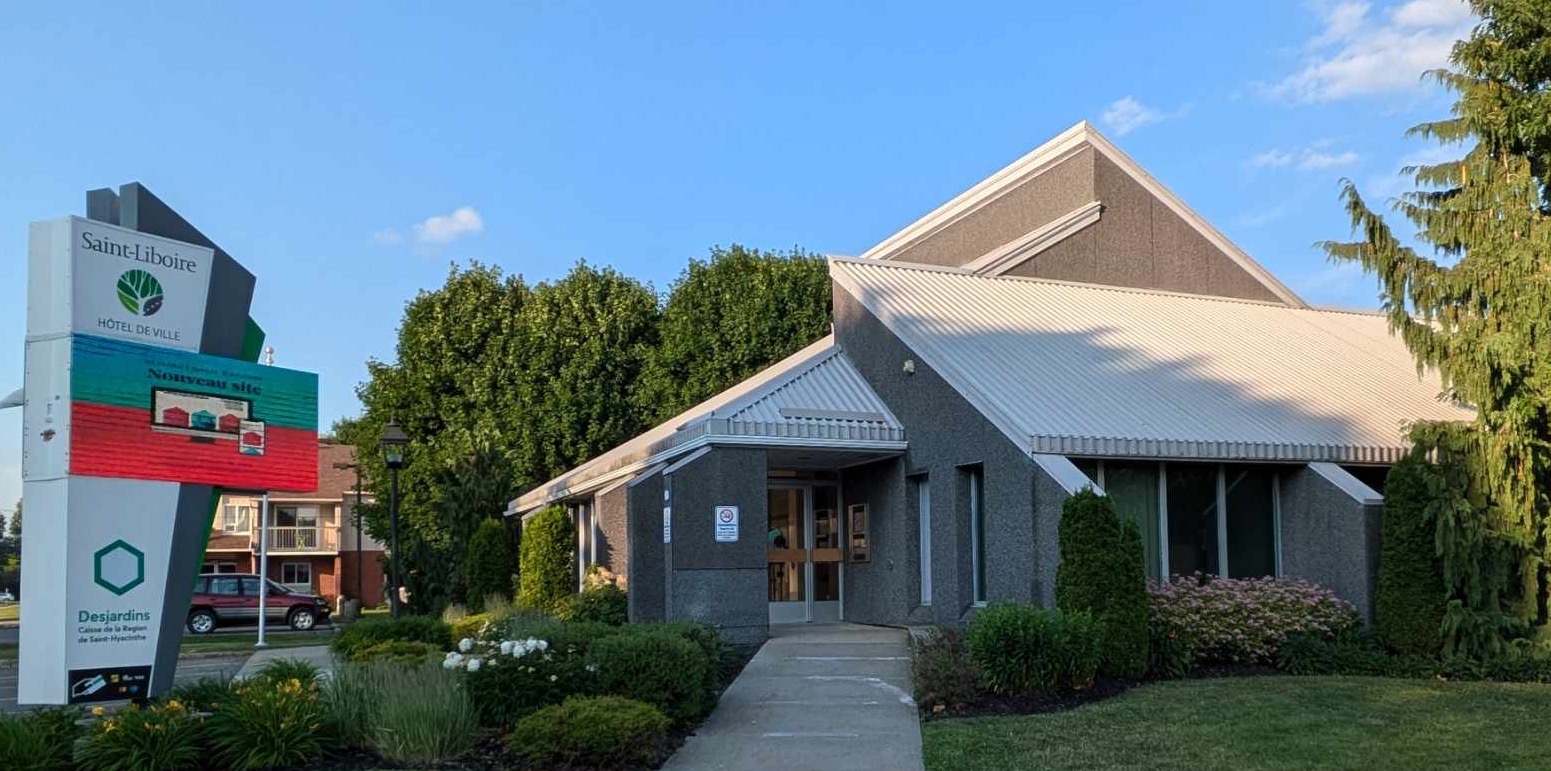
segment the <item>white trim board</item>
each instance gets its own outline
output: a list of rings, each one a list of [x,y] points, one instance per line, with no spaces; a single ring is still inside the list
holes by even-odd
[[[1000,276],[1034,258],[1039,254],[1098,221],[1102,211],[1101,202],[1093,201],[1048,223],[962,266],[967,270],[981,275]]]
[[[1301,298],[1169,190],[1086,121],[1082,121],[1023,156],[861,254],[862,259],[888,259],[953,225],[1009,191],[1072,157],[1086,147],[1090,147],[1113,163],[1286,304],[1300,308],[1309,307]]]
[[[1306,465],[1310,471],[1324,478],[1354,500],[1365,505],[1383,505],[1383,496],[1340,466],[1330,462],[1314,462]]]

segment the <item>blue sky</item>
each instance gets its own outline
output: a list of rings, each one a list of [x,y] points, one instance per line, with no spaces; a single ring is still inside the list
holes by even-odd
[[[402,305],[419,289],[439,285],[452,261],[480,259],[536,281],[560,276],[578,259],[611,266],[665,289],[690,257],[728,243],[854,255],[1084,117],[1288,284],[1313,302],[1372,307],[1376,285],[1357,271],[1330,268],[1312,243],[1348,234],[1336,196],[1343,175],[1380,198],[1400,192],[1396,169],[1438,152],[1401,136],[1404,128],[1445,113],[1448,97],[1416,76],[1442,60],[1470,20],[1458,0],[1385,3],[1216,2],[1004,3],[540,3],[438,4],[17,3],[0,16],[0,281],[12,300],[1,304],[0,390],[21,384],[27,222],[84,211],[84,190],[141,180],[259,275],[253,313],[268,330],[279,364],[320,373],[322,424],[359,410],[353,393],[369,357],[390,358]],[[0,511],[19,495],[19,410],[0,413]]]

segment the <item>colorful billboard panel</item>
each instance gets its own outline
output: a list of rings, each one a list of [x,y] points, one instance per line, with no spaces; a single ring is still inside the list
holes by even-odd
[[[314,374],[89,335],[75,335],[71,345],[71,413],[69,474],[207,484],[229,488],[302,492],[317,489],[317,378]]]

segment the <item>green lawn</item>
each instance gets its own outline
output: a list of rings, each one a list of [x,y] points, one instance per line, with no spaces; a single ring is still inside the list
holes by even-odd
[[[1399,768],[1416,769],[1543,769],[1551,767],[1551,686],[1328,677],[1259,677],[1169,682],[1144,686],[1117,698],[1070,711],[1041,715],[932,721],[922,725],[926,767],[934,771],[986,769],[1170,769],[1254,771],[1259,770]]]
[[[13,603],[0,605],[0,622],[15,621],[19,621],[19,615],[20,607],[19,603]]]

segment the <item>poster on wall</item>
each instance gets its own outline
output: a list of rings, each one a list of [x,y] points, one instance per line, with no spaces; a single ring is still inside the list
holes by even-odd
[[[317,489],[317,378],[315,374],[87,335],[75,335],[71,344],[69,465],[70,474],[210,484],[231,488],[303,491]]]

